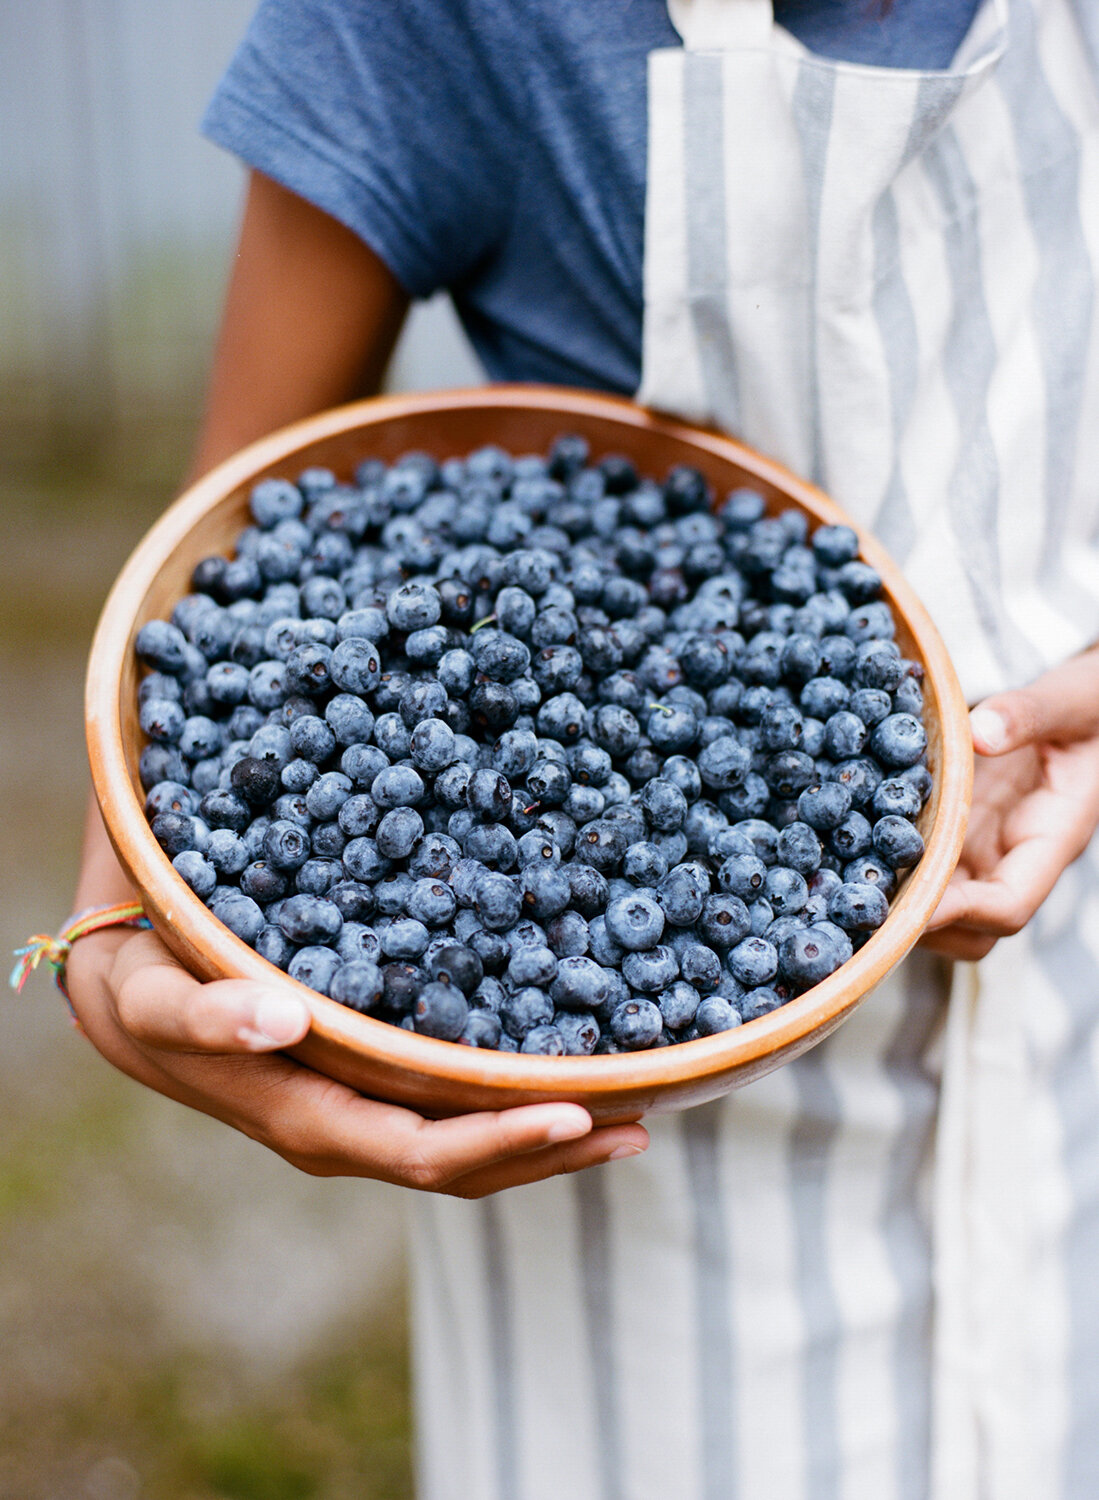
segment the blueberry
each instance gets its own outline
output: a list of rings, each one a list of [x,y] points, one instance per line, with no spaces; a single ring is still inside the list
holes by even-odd
[[[341,875],[330,887],[327,893],[328,897],[336,906],[344,920],[344,932],[350,923],[365,923],[374,911],[376,905],[372,887],[363,882],[345,879]]]
[[[922,764],[917,764],[904,769],[899,774],[900,778],[915,788],[921,800],[921,804],[926,802],[931,792],[933,785],[931,775],[926,766]]]
[[[698,767],[702,781],[706,786],[719,790],[725,790],[741,782],[751,769],[751,752],[732,735],[724,735],[708,743],[698,756]]]
[[[249,853],[246,845],[238,834],[226,828],[212,830],[208,842],[205,855],[220,876],[229,878],[239,875],[249,862]],[[308,840],[303,838],[302,863],[308,855]]]
[[[719,894],[706,897],[699,923],[699,930],[704,940],[714,948],[725,950],[735,946],[750,933],[750,920],[747,907],[742,898],[733,894]]]
[[[589,921],[589,948],[592,958],[605,967],[613,967],[619,965],[626,950],[616,942],[607,930],[605,916],[597,915]]]
[[[590,941],[587,920],[576,910],[566,910],[547,922],[547,944],[559,959],[568,956],[582,956],[587,952]]]
[[[721,962],[715,949],[700,942],[686,942],[677,953],[681,978],[701,993],[708,993],[718,987],[721,981]]]
[[[764,885],[764,897],[777,915],[783,915],[798,911],[804,906],[808,896],[808,888],[804,877],[796,871],[785,866],[777,865],[768,870]]]
[[[339,956],[330,948],[319,945],[311,945],[299,949],[289,961],[288,970],[290,977],[322,994],[327,995],[341,963]]]
[[[285,662],[285,684],[289,692],[300,693],[310,697],[319,697],[327,691],[331,682],[330,666],[333,653],[326,644],[307,642],[294,648]],[[260,672],[264,664],[260,663],[253,671]]]
[[[136,636],[135,649],[138,656],[146,665],[171,676],[177,676],[183,671],[186,664],[186,640],[181,630],[176,626],[160,620],[152,620],[141,627]]]
[[[899,777],[884,779],[875,789],[872,800],[872,809],[879,818],[889,815],[894,815],[906,818],[915,818],[921,810],[922,800],[918,789],[910,782]]]
[[[591,865],[581,863],[568,866],[567,873],[570,885],[572,906],[585,918],[590,920],[600,915],[605,909],[607,901],[607,882],[603,875]]]
[[[463,696],[468,693],[474,679],[475,665],[472,657],[466,650],[457,647],[445,651],[438,661],[436,668],[437,680],[446,692],[452,696]]]
[[[351,879],[373,885],[389,868],[389,861],[380,854],[373,839],[364,837],[352,839],[346,846],[342,857],[345,871]],[[271,857],[269,849],[267,857]]]
[[[428,970],[432,978],[457,986],[466,996],[472,996],[484,980],[484,972],[481,960],[471,948],[459,945],[450,945],[439,950],[429,961]]]
[[[567,767],[554,760],[542,758],[535,761],[526,778],[526,790],[532,802],[541,807],[550,807],[559,805],[566,800],[571,783],[571,777]]]
[[[393,860],[404,859],[410,854],[425,831],[422,816],[412,807],[398,806],[385,813],[378,824],[375,839],[378,851],[384,858]]]
[[[642,786],[639,801],[652,828],[666,832],[681,828],[687,813],[687,802],[683,792],[670,781],[655,775]]]
[[[365,959],[344,962],[332,978],[329,992],[332,999],[363,1013],[370,1013],[381,1002],[384,991],[384,983],[381,972],[375,963]]]
[[[468,1014],[465,1027],[458,1041],[465,1045],[492,1050],[501,1050],[501,1024],[498,1015],[487,1009],[471,1009]]]
[[[462,838],[463,854],[490,869],[510,870],[515,864],[517,847],[515,838],[507,827],[498,823],[477,824],[475,821]],[[475,814],[467,813],[463,815],[472,820]]]
[[[522,909],[521,893],[517,884],[504,874],[487,871],[477,881],[474,905],[485,927],[491,931],[502,932],[514,926],[518,920]]]
[[[391,592],[386,601],[386,616],[393,629],[409,632],[435,625],[441,617],[442,605],[438,592],[431,585],[414,582],[408,582]]]
[[[590,1055],[594,1052],[600,1037],[599,1025],[591,1016],[578,1013],[560,1012],[555,1014],[553,1024],[563,1040],[564,1054],[577,1056]]]
[[[460,989],[455,985],[434,981],[424,985],[414,1003],[413,1022],[416,1031],[428,1036],[455,1042],[461,1038],[469,1018],[469,1006]]]
[[[239,891],[229,888],[216,890],[209,903],[211,912],[234,934],[250,945],[254,944],[265,923],[262,910],[256,901]]]
[[[414,962],[388,962],[381,967],[383,986],[382,1006],[396,1016],[408,1016],[424,986],[426,975]]]
[[[852,811],[830,833],[830,844],[832,849],[839,858],[846,862],[869,852],[872,845],[872,826],[859,811]]]
[[[871,737],[870,748],[879,761],[888,767],[906,768],[918,762],[926,750],[927,740],[922,724],[911,714],[900,713],[887,716],[875,729]]]
[[[718,873],[718,879],[722,889],[746,902],[754,901],[763,894],[768,867],[756,854],[732,854],[722,864]]]
[[[612,939],[625,951],[638,951],[654,948],[659,942],[665,925],[665,915],[658,903],[650,897],[639,893],[610,902],[606,912],[606,928]]]
[[[559,1009],[570,1011],[599,1009],[610,993],[607,971],[591,958],[580,956],[569,956],[559,960],[550,989],[551,998]]]
[[[139,709],[139,724],[142,731],[149,739],[159,744],[175,744],[179,742],[183,733],[186,721],[185,713],[179,702],[169,699],[147,699]]]
[[[636,749],[640,739],[640,729],[634,715],[627,709],[615,704],[605,704],[596,709],[591,716],[590,735],[596,746],[604,750],[614,759],[625,759]]]
[[[754,936],[745,939],[730,951],[728,958],[728,970],[738,982],[749,988],[765,985],[776,975],[778,967],[778,954],[773,945],[762,937]]]
[[[833,779],[846,787],[850,793],[854,807],[860,809],[870,804],[877,787],[883,778],[881,770],[875,760],[862,756],[836,763],[830,774]]]
[[[656,898],[669,923],[678,927],[689,926],[698,920],[705,897],[709,894],[710,884],[708,872],[701,866],[696,864],[675,864],[660,881],[656,889]],[[683,840],[678,847],[669,851],[669,860],[686,853]]]
[[[700,997],[697,990],[681,979],[676,981],[660,994],[657,1001],[664,1024],[669,1030],[676,1031],[682,1030],[694,1022],[699,1007]]]
[[[433,877],[448,881],[461,855],[460,846],[445,834],[430,832],[417,845],[408,864],[409,873],[416,878]]]
[[[655,887],[667,873],[668,865],[667,858],[654,843],[647,841],[639,841],[628,846],[623,857],[622,865],[624,877],[634,884],[645,887]]]
[[[196,849],[185,848],[176,854],[172,860],[173,867],[189,887],[200,899],[205,900],[212,894],[217,884],[217,871],[213,864]]]
[[[508,941],[499,933],[480,928],[468,937],[468,945],[481,962],[487,975],[501,972],[505,967],[510,954]]]
[[[872,835],[873,847],[885,862],[895,868],[913,865],[923,856],[924,842],[916,827],[904,817],[889,814],[878,819],[873,826]]]
[[[388,958],[409,961],[418,959],[424,952],[429,942],[429,932],[425,925],[410,917],[395,917],[381,932],[381,946],[383,954]]]
[[[870,884],[849,884],[845,883],[836,890],[829,899],[828,910],[829,919],[838,926],[848,931],[865,932],[873,931],[883,923],[888,913],[888,902],[886,896],[878,886]]]
[[[851,809],[852,803],[851,793],[847,786],[838,782],[827,781],[814,783],[801,792],[798,799],[799,818],[811,828],[818,832],[827,832],[837,827]]]
[[[283,971],[287,970],[291,959],[297,951],[296,946],[286,938],[277,925],[267,922],[256,937],[254,946],[257,954]]]
[[[805,821],[794,820],[781,830],[776,847],[776,857],[778,862],[807,877],[814,873],[819,867],[823,850],[820,838],[814,829]]]
[[[424,797],[424,783],[418,772],[411,766],[396,765],[387,767],[378,772],[371,784],[370,794],[378,806],[387,810],[400,807],[415,807]]]
[[[334,943],[340,932],[343,920],[339,909],[334,903],[323,898],[299,894],[290,897],[281,904],[278,921],[279,927],[290,940],[301,945]]]
[[[827,899],[831,894],[833,889],[841,883],[870,884],[879,886],[887,897],[891,897],[896,887],[895,866],[874,855],[858,857],[843,867],[842,878],[834,872],[827,872],[833,876],[835,885],[829,887],[824,902],[824,910],[827,911]]]
[[[519,879],[524,912],[539,922],[545,922],[563,912],[569,905],[572,899],[572,891],[568,878],[561,868],[553,861],[525,867]]]
[[[486,680],[477,683],[470,694],[469,703],[470,712],[474,723],[491,734],[501,732],[514,724],[519,715],[519,707],[514,693],[503,683]]]
[[[534,985],[544,989],[550,986],[557,973],[557,958],[547,946],[530,944],[515,949],[511,954],[507,969],[507,981],[518,988]]]
[[[658,1006],[650,1001],[629,999],[618,1005],[611,1016],[610,1023],[611,1035],[618,1046],[626,1050],[642,1050],[652,1046],[657,1040],[663,1029],[663,1019]]]
[[[783,996],[770,985],[762,985],[748,990],[737,1002],[737,1008],[744,1022],[758,1018],[780,1007],[784,1002]]]
[[[554,1012],[553,1002],[543,989],[531,986],[514,990],[504,998],[500,1011],[500,1018],[506,1032],[519,1042],[534,1028],[552,1024]]]
[[[726,998],[720,995],[714,995],[702,1000],[698,1006],[694,1020],[694,1026],[699,1036],[709,1036],[733,1029],[742,1024],[742,1018],[737,1008]]]
[[[575,857],[583,863],[592,865],[603,875],[612,874],[619,866],[627,846],[627,836],[618,826],[604,818],[588,823],[576,839]]]
[[[437,879],[426,877],[415,881],[406,900],[406,910],[409,916],[432,928],[440,928],[446,926],[454,916],[456,908],[456,900],[448,885]]]
[[[524,1053],[551,1056],[563,1056],[566,1050],[564,1037],[554,1025],[547,1024],[531,1028],[523,1038],[519,1050]]]

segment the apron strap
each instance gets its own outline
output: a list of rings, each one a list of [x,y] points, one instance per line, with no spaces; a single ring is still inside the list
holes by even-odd
[[[681,37],[686,48],[693,51],[722,51],[737,47],[765,46],[771,41],[774,27],[772,0],[667,0],[670,20]]]

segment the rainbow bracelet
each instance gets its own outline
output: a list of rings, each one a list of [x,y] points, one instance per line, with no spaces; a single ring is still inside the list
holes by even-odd
[[[21,993],[28,978],[43,960],[54,970],[55,983],[73,1011],[65,981],[66,966],[73,943],[78,939],[101,929],[118,926],[148,929],[152,925],[139,901],[88,909],[71,917],[56,937],[44,934],[34,934],[24,946],[15,950],[16,963],[9,980],[10,987]]]

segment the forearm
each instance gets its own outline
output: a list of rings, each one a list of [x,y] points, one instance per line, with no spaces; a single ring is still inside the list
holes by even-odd
[[[191,473],[196,478],[245,444],[286,423],[378,388],[407,308],[407,298],[388,269],[350,230],[259,173],[252,174],[214,362],[207,404]],[[75,909],[130,899],[135,895],[114,854],[93,798],[89,803]]]
[[[346,227],[259,173],[252,173],[208,391],[208,399],[191,474],[194,479],[244,445],[285,424],[378,390],[407,310],[408,298],[389,270],[369,248]]]
[[[82,858],[73,907],[74,911],[81,911],[89,907],[111,905],[136,899],[137,893],[125,874],[109,841],[94,795],[90,795],[86,810]]]

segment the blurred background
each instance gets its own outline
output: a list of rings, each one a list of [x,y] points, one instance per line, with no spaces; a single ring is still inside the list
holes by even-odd
[[[0,1500],[393,1500],[412,1495],[401,1193],[377,1184],[309,1180],[246,1140],[117,1076],[70,1027],[61,998],[41,971],[18,998],[5,990],[0,1016]],[[197,135],[205,101],[245,27],[252,0],[0,0],[0,648],[0,957],[37,930],[55,931],[69,913],[86,781],[81,700],[84,659],[99,607],[121,562],[178,488],[193,438],[241,195],[243,170]],[[395,388],[467,385],[481,376],[446,302],[416,308],[389,377]]]

